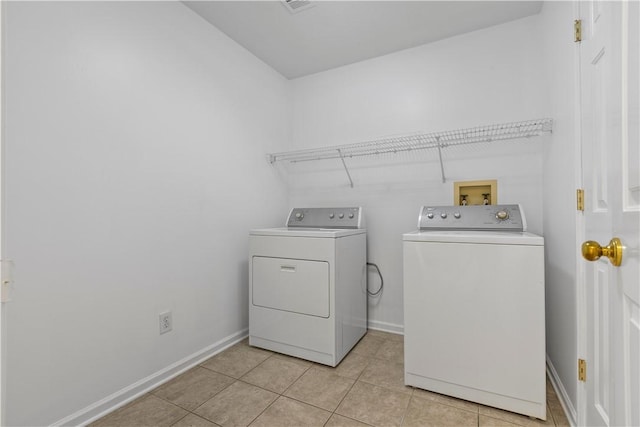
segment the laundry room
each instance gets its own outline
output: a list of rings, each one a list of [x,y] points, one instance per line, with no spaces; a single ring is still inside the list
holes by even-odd
[[[353,228],[366,229],[366,256],[357,259],[368,291],[362,326],[392,344],[404,334],[403,234],[417,230],[422,207],[460,205],[455,186],[465,182],[494,181],[491,205],[518,205],[526,217],[526,231],[544,237],[544,322],[546,392],[553,392],[556,406],[545,411],[547,425],[584,424],[589,400],[576,376],[576,362],[582,353],[579,243],[584,235],[575,197],[581,182],[578,52],[573,22],[581,16],[580,2],[311,1],[308,9],[291,12],[286,1],[153,1],[1,2],[2,57],[1,250],[2,267],[0,424],[11,426],[82,425],[97,422],[146,396],[168,403],[152,390],[198,368],[211,375],[205,362],[233,346],[248,345],[251,290],[250,234],[257,229],[288,227],[298,208],[348,210],[322,211],[322,215],[355,215]],[[241,420],[217,419],[190,399],[189,405],[176,403],[159,425],[261,424],[255,417]],[[420,137],[438,138],[427,146],[379,151],[380,144]],[[327,158],[288,161],[279,154],[298,154],[315,150],[336,151]],[[482,140],[448,144],[439,139],[455,133],[483,133]],[[339,412],[337,403],[327,412],[333,421],[376,422]],[[503,138],[503,133],[533,124],[543,125],[532,133]],[[355,143],[374,148],[365,155],[344,155]],[[495,272],[480,266],[474,273],[482,281]],[[269,30],[290,38],[286,45],[268,37]],[[228,386],[248,384],[230,373]],[[279,305],[278,296],[268,293],[263,298]],[[299,267],[277,264],[286,274]],[[379,425],[401,425],[402,417]],[[349,347],[361,338],[353,332]]]

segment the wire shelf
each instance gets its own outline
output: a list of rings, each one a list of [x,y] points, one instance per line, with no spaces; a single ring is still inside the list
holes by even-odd
[[[442,149],[448,147],[491,142],[535,137],[552,131],[552,119],[546,118],[532,120],[499,124],[449,131],[428,133],[386,138],[350,144],[268,154],[268,160],[272,163],[283,161],[292,163],[331,159],[341,159],[352,187],[353,183],[344,159],[348,158],[406,152],[408,151],[436,149],[439,155],[443,182],[445,182],[444,167],[442,160]]]

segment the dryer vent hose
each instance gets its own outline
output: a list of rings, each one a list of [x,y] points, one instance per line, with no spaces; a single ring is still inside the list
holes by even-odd
[[[374,292],[371,292],[367,286],[367,291],[368,295],[373,296],[378,296],[381,292],[383,288],[384,284],[383,278],[379,268],[375,263],[366,262],[368,266],[373,266],[376,270],[380,278],[380,286],[378,290]]]

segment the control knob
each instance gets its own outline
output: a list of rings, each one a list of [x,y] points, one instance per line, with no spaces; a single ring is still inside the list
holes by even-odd
[[[431,212],[430,212],[427,214],[427,218],[432,219],[434,218],[434,214]]]
[[[460,212],[455,212],[454,215],[455,218],[458,219],[462,216],[461,215]]]
[[[349,213],[349,215],[348,215],[350,219],[353,219],[354,218],[354,214],[353,213]]]
[[[340,219],[344,218],[344,214],[342,213],[340,213],[339,216]]]
[[[304,218],[304,214],[301,212],[297,212],[295,215],[296,220],[300,221],[301,220]]]
[[[501,221],[505,220],[509,218],[509,215],[507,211],[505,210],[500,210],[495,215],[497,219]]]
[[[336,216],[335,215],[334,213],[330,213],[329,216],[330,219],[332,219]]]
[[[447,218],[447,214],[446,212],[442,212],[440,215],[442,219],[443,217],[443,219]]]

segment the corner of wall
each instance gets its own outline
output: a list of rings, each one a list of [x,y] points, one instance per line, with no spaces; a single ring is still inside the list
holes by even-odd
[[[577,426],[577,412],[567,393],[566,389],[564,387],[552,362],[547,355],[547,370],[548,376],[559,400],[563,410],[571,426],[573,427]]]

